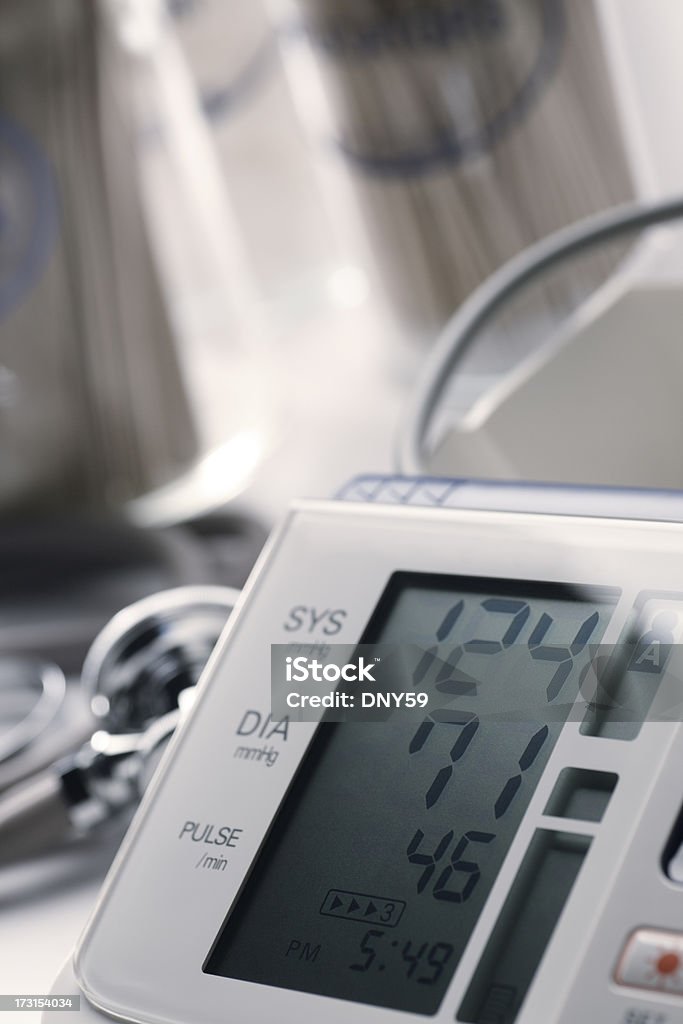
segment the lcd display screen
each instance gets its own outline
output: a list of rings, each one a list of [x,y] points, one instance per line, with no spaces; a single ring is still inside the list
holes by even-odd
[[[393,575],[361,642],[411,645],[413,685],[430,696],[427,712],[412,717],[393,715],[382,721],[323,723],[318,729],[245,884],[206,962],[205,972],[251,982],[428,1015],[438,1009],[579,690],[580,677],[605,630],[618,596],[615,590],[581,591],[561,585],[401,573]],[[490,714],[491,707],[514,707],[516,698],[522,706],[541,702],[550,712],[537,721]]]

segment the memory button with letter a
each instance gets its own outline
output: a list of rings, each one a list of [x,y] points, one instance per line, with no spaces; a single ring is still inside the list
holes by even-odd
[[[622,951],[615,973],[615,981],[622,985],[683,995],[683,933],[673,932],[652,928],[639,928],[630,935]]]

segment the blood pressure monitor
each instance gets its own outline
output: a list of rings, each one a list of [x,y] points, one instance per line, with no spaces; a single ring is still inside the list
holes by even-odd
[[[172,745],[113,866],[96,910],[55,991],[82,993],[81,1021],[109,1016],[142,1024],[207,1024],[317,1021],[360,1024],[428,1020],[466,1024],[676,1024],[683,1021],[683,674],[678,652],[683,634],[683,499],[673,495],[370,478],[354,482],[336,501],[297,504],[271,541],[203,677],[198,702]],[[274,715],[271,700],[271,644],[323,660],[332,644],[405,647],[407,689],[427,696],[427,705],[407,714],[388,711],[367,721],[302,720],[295,704],[291,715]]]

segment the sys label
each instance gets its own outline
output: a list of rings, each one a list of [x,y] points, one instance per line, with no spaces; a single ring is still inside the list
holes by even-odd
[[[347,616],[347,610],[339,608],[319,608],[301,604],[291,608],[282,627],[289,633],[309,635],[317,633],[329,638],[336,635],[341,631]]]

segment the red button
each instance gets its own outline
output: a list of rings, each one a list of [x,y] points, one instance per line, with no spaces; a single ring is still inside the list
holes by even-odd
[[[651,928],[640,928],[631,934],[624,947],[615,972],[615,980],[622,985],[667,992],[683,996],[683,934]]]

